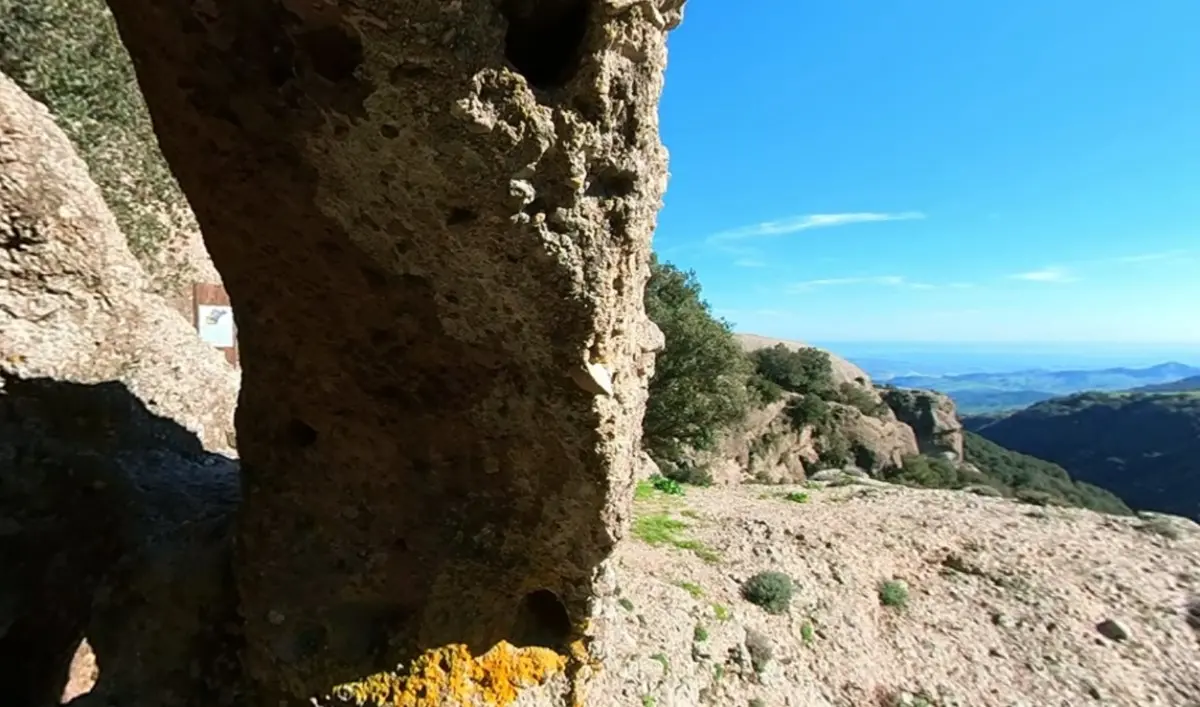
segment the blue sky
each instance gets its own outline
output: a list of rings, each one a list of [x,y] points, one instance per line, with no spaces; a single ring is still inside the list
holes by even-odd
[[[713,309],[745,331],[816,341],[1190,342],[1200,347],[1200,24],[1200,1],[1154,0],[1145,3],[1024,0],[1002,3],[919,0],[905,2],[757,0],[741,3],[690,0],[683,25],[672,34],[660,127],[671,156],[671,177],[654,245],[662,258],[697,272]]]

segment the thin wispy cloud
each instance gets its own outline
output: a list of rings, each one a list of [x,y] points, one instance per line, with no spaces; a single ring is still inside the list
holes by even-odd
[[[897,287],[924,290],[938,289],[938,285],[927,283],[910,281],[903,276],[890,275],[886,276],[856,277],[829,278],[817,279],[794,283],[788,286],[788,292],[803,292],[826,287],[851,286],[866,286]]]
[[[800,215],[776,221],[768,221],[719,232],[708,237],[708,243],[719,243],[754,238],[785,235],[813,229],[843,226],[863,223],[914,220],[924,219],[926,214],[916,211],[904,212],[856,212]]]
[[[1109,259],[1109,262],[1125,263],[1130,264],[1134,263],[1153,262],[1180,258],[1188,255],[1189,251],[1182,249],[1176,249],[1174,250],[1144,253],[1126,256],[1121,256]]]
[[[1053,283],[1060,283],[1071,282],[1076,279],[1065,268],[1057,267],[1047,267],[1045,268],[1014,274],[1009,276],[1012,279],[1034,282]]]

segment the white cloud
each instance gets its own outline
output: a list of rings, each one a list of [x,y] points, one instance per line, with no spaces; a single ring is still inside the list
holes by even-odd
[[[860,277],[828,278],[811,280],[794,283],[787,288],[793,292],[805,291],[821,287],[855,285],[893,286],[901,286],[912,285],[901,276],[890,276]]]
[[[1015,279],[1034,282],[1057,283],[1070,282],[1075,279],[1066,269],[1059,267],[1048,267],[1040,269],[1010,275],[1010,279]]]
[[[708,243],[715,243],[759,237],[783,235],[819,228],[827,228],[861,223],[925,219],[925,214],[915,211],[889,213],[881,212],[858,212],[799,215],[776,221],[768,221],[723,231],[709,236]]]

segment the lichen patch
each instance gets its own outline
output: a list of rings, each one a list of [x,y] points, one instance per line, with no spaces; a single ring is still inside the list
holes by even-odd
[[[480,656],[473,657],[466,645],[456,644],[428,650],[415,660],[406,674],[388,671],[369,676],[361,680],[337,686],[332,692],[333,704],[352,704],[362,707],[437,707],[445,705],[485,705],[489,707],[507,707],[513,704],[522,690],[543,683],[553,675],[565,670],[566,658],[547,648],[535,647],[519,648],[502,641]]]

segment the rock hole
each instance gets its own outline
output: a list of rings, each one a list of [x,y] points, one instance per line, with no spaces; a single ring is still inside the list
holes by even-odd
[[[550,89],[564,86],[576,74],[582,59],[583,45],[589,18],[591,0],[504,0],[500,10],[508,24],[505,39],[505,57],[535,88]]]
[[[426,78],[433,74],[433,70],[429,67],[416,64],[406,63],[402,63],[392,68],[389,72],[389,82],[394,85],[398,85],[408,80],[416,80]]]
[[[309,31],[299,36],[297,42],[307,56],[315,72],[332,83],[339,83],[353,78],[354,72],[363,60],[363,49],[360,40],[341,27],[328,26]]]
[[[588,196],[603,198],[620,198],[630,196],[636,189],[637,175],[630,171],[608,166],[600,171],[591,178],[587,191]]]
[[[318,436],[317,431],[305,422],[298,419],[294,418],[289,421],[287,431],[288,437],[295,446],[303,448],[311,446],[316,443]]]
[[[400,133],[398,126],[386,123],[381,125],[379,129],[380,135],[386,139],[394,139],[398,137]]]
[[[523,212],[531,218],[539,214],[545,214],[548,209],[548,203],[543,197],[536,197],[524,207]]]
[[[572,629],[570,618],[565,606],[554,592],[544,589],[540,589],[526,595],[519,604],[511,642],[518,647],[538,646],[555,649],[565,649],[570,640]]]
[[[478,218],[478,213],[470,209],[458,207],[454,207],[450,209],[446,219],[447,226],[454,226],[472,222]]]

